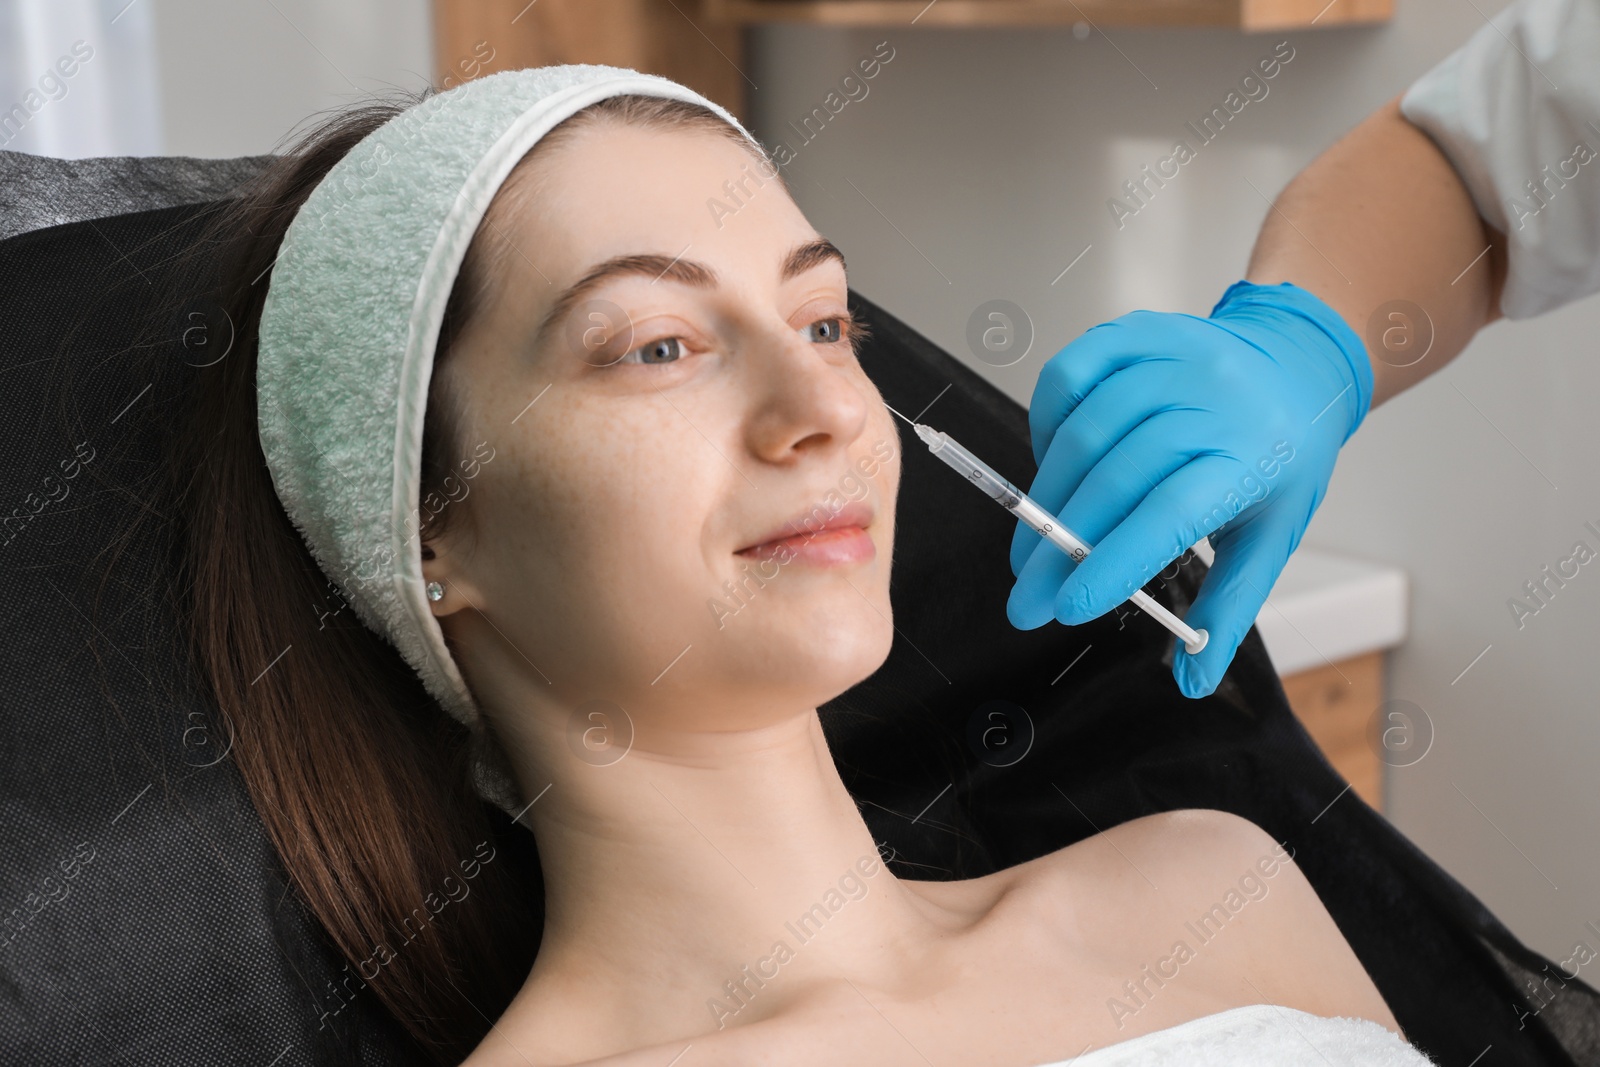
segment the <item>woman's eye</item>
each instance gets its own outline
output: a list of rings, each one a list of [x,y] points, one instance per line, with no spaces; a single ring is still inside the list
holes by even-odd
[[[681,340],[676,337],[666,337],[642,345],[625,354],[619,361],[646,364],[656,364],[674,362],[682,356]]]
[[[806,327],[806,331],[817,331],[811,334],[810,339],[824,343],[832,343],[842,340],[844,331],[843,326],[845,320],[841,317],[832,317],[815,321]]]

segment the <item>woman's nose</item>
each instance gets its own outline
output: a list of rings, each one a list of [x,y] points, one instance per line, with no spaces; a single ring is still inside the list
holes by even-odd
[[[794,329],[770,334],[752,346],[755,350],[745,363],[754,411],[748,423],[752,450],[771,461],[781,461],[795,450],[832,447],[844,449],[864,431],[870,410],[869,399],[862,391],[863,374],[853,371],[856,363],[842,343],[827,345],[809,341]]]

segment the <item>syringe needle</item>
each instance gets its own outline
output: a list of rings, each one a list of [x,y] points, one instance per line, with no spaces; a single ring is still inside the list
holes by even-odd
[[[886,403],[885,402],[885,407],[893,413],[914,427],[917,425],[913,420],[905,416],[896,409]]]

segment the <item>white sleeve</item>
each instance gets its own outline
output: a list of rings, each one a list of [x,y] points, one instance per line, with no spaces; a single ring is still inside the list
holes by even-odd
[[[1415,82],[1401,98],[1401,114],[1433,139],[1461,177],[1481,216],[1508,237],[1508,270],[1500,310],[1509,319],[1528,318],[1600,290],[1600,0],[1517,0],[1478,30],[1464,45]]]

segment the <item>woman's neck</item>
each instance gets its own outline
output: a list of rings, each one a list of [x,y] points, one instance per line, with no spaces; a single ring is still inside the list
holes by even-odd
[[[962,921],[935,907],[889,873],[831,758],[815,710],[751,731],[639,738],[624,758],[602,767],[568,761],[522,820],[534,827],[546,883],[546,929],[535,968],[505,1020],[542,1019],[565,1035],[590,1035],[571,1054],[586,1057],[761,1018],[815,982],[844,977],[895,988],[915,973],[918,952]]]

